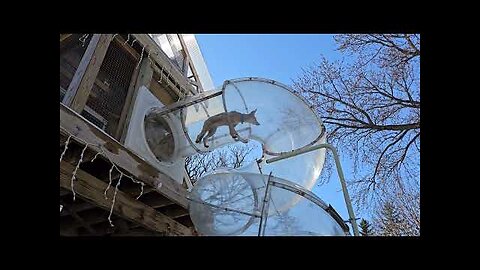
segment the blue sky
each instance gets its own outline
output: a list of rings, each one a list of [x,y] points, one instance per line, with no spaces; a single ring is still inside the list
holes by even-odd
[[[301,68],[313,64],[314,61],[319,61],[322,54],[331,59],[336,59],[341,56],[339,52],[335,51],[335,45],[331,35],[287,35],[283,34],[247,35],[244,34],[240,35],[196,35],[197,40],[202,52],[215,85],[220,87],[224,80],[240,77],[254,76],[270,78],[290,85],[291,80],[301,73]]]
[[[272,79],[288,85],[292,85],[292,80],[302,73],[302,69],[320,61],[322,55],[331,60],[339,60],[342,56],[337,50],[332,35],[316,35],[312,34],[304,35],[296,34],[290,35],[284,34],[246,35],[248,34],[234,35],[201,34],[196,36],[197,40],[213,81],[216,87],[221,86],[225,80],[243,77],[262,77]],[[314,193],[327,203],[331,204],[344,220],[349,219],[337,174],[333,174],[329,184],[314,188]],[[346,179],[350,179],[353,164],[348,159],[341,157],[343,167]],[[357,212],[357,218],[362,217]]]

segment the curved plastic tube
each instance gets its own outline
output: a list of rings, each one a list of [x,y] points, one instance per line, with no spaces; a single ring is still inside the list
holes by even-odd
[[[176,162],[194,154],[208,152],[239,141],[244,142],[255,140],[262,144],[263,156],[259,162],[253,162],[237,170],[220,170],[197,180],[197,184],[193,187],[190,208],[192,219],[197,228],[201,228],[203,234],[212,235],[234,235],[249,234],[251,228],[257,226],[256,220],[259,215],[267,220],[262,225],[268,234],[283,234],[281,228],[287,220],[297,220],[295,224],[299,226],[302,215],[293,217],[289,213],[297,213],[306,206],[313,207],[318,204],[310,202],[298,193],[275,187],[268,190],[269,194],[267,212],[262,216],[261,202],[266,192],[268,173],[278,182],[285,181],[310,192],[322,171],[325,158],[325,149],[310,152],[273,163],[264,162],[272,158],[284,156],[289,153],[307,150],[311,147],[326,142],[326,134],[324,126],[320,118],[306,101],[287,86],[272,80],[250,77],[225,81],[221,89],[192,96],[163,108],[153,108],[145,115],[147,140],[153,148],[163,141],[160,137],[164,133],[169,135],[174,146],[168,157],[162,156],[164,162]],[[237,137],[232,137],[232,130],[226,125],[216,127],[212,136],[197,143],[196,139],[201,132],[206,120],[216,114],[236,112],[243,114],[240,118],[232,119],[229,115],[227,119],[237,133]],[[315,228],[305,229],[314,234],[344,234],[340,227],[331,225],[331,218],[322,207],[318,215],[324,217],[320,222],[332,229],[322,231]],[[286,229],[298,232],[292,225]],[[204,211],[207,205],[211,211]],[[276,222],[278,227],[270,227]]]

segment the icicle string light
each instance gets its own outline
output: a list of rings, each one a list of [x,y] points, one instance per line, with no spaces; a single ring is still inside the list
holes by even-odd
[[[73,136],[74,141],[75,140],[84,144],[86,146],[83,148],[79,163],[77,165],[76,169],[73,174],[71,178],[75,179],[76,170],[78,169],[78,165],[82,162],[84,152],[88,146],[98,149],[98,153],[94,156],[94,160],[98,155],[98,154],[102,154],[112,165],[109,175],[110,175],[114,167],[119,173],[120,171],[120,176],[119,181],[116,186],[111,211],[112,212],[121,178],[125,177],[129,178],[133,182],[141,185],[141,190],[140,194],[136,197],[136,201],[143,195],[145,183],[141,181],[136,180],[131,176],[124,174],[115,164],[110,158],[108,154],[104,149],[101,144],[95,144],[86,142],[85,140],[74,135],[69,132],[61,127],[62,131],[69,135],[66,141],[67,144]],[[159,190],[163,186],[160,181],[155,188]],[[181,196],[181,194],[173,190],[171,191],[177,194]],[[109,219],[111,226],[114,226],[110,219]],[[105,192],[105,197],[108,189],[109,189],[108,186]],[[110,182],[109,187],[112,181],[110,176]],[[75,192],[74,194],[74,200],[75,198]],[[72,190],[73,193],[73,187]]]
[[[94,157],[91,161],[92,162],[95,160],[100,153],[101,152],[97,152]]]
[[[107,192],[111,185],[112,181],[112,172],[115,167],[115,165],[112,165],[111,169],[109,171],[109,183],[107,187],[104,192],[105,199],[109,199],[107,197]]]
[[[143,46],[141,53],[140,58],[136,67],[136,69],[138,69],[142,60],[145,48],[145,46]]]
[[[137,184],[140,184],[141,186],[141,190],[140,194],[136,197],[137,201],[141,196],[142,194],[143,196],[144,188],[145,183],[144,185],[144,183],[133,179],[132,177],[124,175],[128,178],[132,180],[131,181]]]
[[[144,189],[144,183],[141,183],[141,191],[139,195],[139,196],[136,197],[136,201],[137,200],[143,195]]]
[[[115,164],[109,157],[108,155],[103,149],[101,145],[97,145],[89,143],[82,139],[77,137],[63,129],[64,131],[65,132],[69,134],[69,136],[65,142],[69,142],[71,137],[75,138],[76,140],[85,144],[88,149],[88,145],[93,146],[98,149],[98,151],[94,157],[91,162],[93,162],[99,154],[101,154],[108,159],[108,160],[112,165],[112,167],[109,172],[109,181],[110,179],[109,185],[105,191],[104,194],[105,194],[105,198],[108,199],[106,195],[106,193],[108,190],[110,186],[112,181],[111,176],[113,169],[114,168],[124,176],[128,178],[133,182],[141,185],[141,190],[140,194],[136,197],[137,200],[143,195],[145,183],[141,181],[136,180],[132,177],[124,174],[120,170]],[[81,152],[83,153],[86,148]],[[64,152],[66,151],[65,149]]]
[[[130,176],[126,175],[112,162],[112,166],[109,172],[109,184],[104,192],[105,196],[105,199],[108,199],[106,194],[107,192],[107,191],[111,185],[112,181],[111,172],[112,172],[114,168],[119,172],[125,177],[129,178],[133,182],[141,185],[141,191],[139,195],[135,198],[138,200],[143,193],[144,191],[144,185],[146,184],[140,181],[136,180]]]
[[[73,195],[73,201],[75,201],[74,181],[76,178],[76,173],[83,159],[83,157],[84,153],[87,148],[89,144],[87,142],[81,153],[80,158],[72,174],[71,183],[71,188]]]
[[[147,58],[150,62],[153,66],[154,64],[154,63],[150,57],[150,51],[148,51],[147,54]]]
[[[114,226],[111,220],[111,217],[113,210],[116,198],[116,197],[118,190],[119,185],[120,185],[123,174],[122,172],[120,175],[120,177],[117,184],[116,185],[114,194],[110,211],[108,218],[108,219],[110,223],[111,227],[115,227]]]
[[[124,45],[127,44],[130,39],[130,34],[128,34],[127,39],[124,43]]]
[[[163,77],[163,65],[161,68],[160,76],[160,80],[158,82],[161,84]]]
[[[88,39],[89,34],[84,34],[83,36],[79,38],[79,41],[82,42],[82,47],[84,47],[87,37]]]
[[[63,157],[65,153],[68,148],[68,146],[70,139],[72,136],[71,134],[67,139],[65,143],[65,147],[60,157],[60,162],[61,162]]]

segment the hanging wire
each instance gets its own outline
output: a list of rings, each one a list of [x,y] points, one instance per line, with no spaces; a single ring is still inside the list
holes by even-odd
[[[83,36],[79,38],[79,41],[82,42],[82,47],[84,47],[87,37],[88,39],[89,34],[84,34]]]
[[[115,167],[112,163],[112,166],[110,170],[109,171],[109,183],[107,187],[104,192],[105,199],[109,199],[107,197],[107,192],[111,185],[112,181],[112,172]]]
[[[145,183],[141,181],[136,180],[131,176],[124,174],[115,164],[110,158],[101,145],[97,145],[90,143],[89,143],[82,139],[71,134],[67,131],[63,129],[69,136],[67,140],[68,142],[72,137],[76,140],[86,145],[83,149],[82,153],[85,153],[84,152],[88,146],[97,148],[99,150],[98,151],[94,157],[91,162],[96,159],[96,157],[100,154],[106,158],[112,165],[112,167],[109,172],[110,180],[109,187],[111,184],[111,173],[113,169],[114,168],[123,175],[123,176],[128,178],[133,182],[141,185],[141,190],[140,194],[135,198],[138,200],[142,194],[143,196]],[[105,192],[105,197],[107,200],[106,193],[107,189],[108,191],[108,185],[107,188]],[[67,144],[65,148],[68,148]],[[176,194],[180,195],[182,194],[178,193]],[[65,153],[66,149],[64,149]]]
[[[61,162],[63,157],[65,153],[68,148],[68,146],[70,139],[72,136],[71,134],[67,139],[65,143],[65,147],[60,157],[60,162]]]
[[[127,39],[124,43],[124,45],[127,44],[130,39],[130,34],[128,34]]]
[[[164,67],[162,65],[160,72],[160,80],[158,81],[161,85],[163,78],[163,71]]]
[[[97,152],[94,157],[91,161],[92,162],[95,160],[100,153],[101,152]]]
[[[71,188],[73,195],[73,201],[75,201],[74,181],[76,178],[76,173],[83,159],[83,157],[84,153],[87,148],[89,144],[87,143],[83,149],[81,153],[80,158],[73,172],[72,171],[71,184]]]
[[[143,46],[141,53],[140,58],[136,67],[136,69],[138,69],[142,60],[145,48],[145,46]]]
[[[68,138],[66,142],[70,141],[70,137],[77,141],[81,143],[85,144],[85,147],[83,148],[79,163],[78,163],[76,168],[72,174],[72,178],[71,183],[74,201],[75,199],[75,193],[73,187],[73,180],[75,179],[75,175],[79,165],[83,158],[83,154],[89,146],[98,149],[97,153],[94,157],[92,161],[97,157],[99,153],[107,159],[112,165],[112,167],[109,172],[110,183],[104,193],[106,200],[107,198],[106,193],[110,186],[112,181],[111,177],[111,173],[113,170],[113,168],[120,172],[120,177],[116,185],[109,216],[108,219],[111,226],[114,227],[111,217],[116,199],[116,196],[118,192],[118,188],[123,177],[127,177],[133,182],[140,185],[141,190],[139,195],[135,198],[137,200],[143,195],[145,183],[141,181],[136,180],[131,176],[124,174],[116,165],[111,159],[101,144],[93,144],[88,142],[83,139],[76,136],[72,134],[66,130],[64,128],[60,127],[64,132],[68,134]],[[155,188],[159,191],[163,185],[160,181]],[[176,194],[184,196],[178,192],[174,190],[170,191]],[[66,144],[65,148],[69,147]],[[64,153],[66,150],[64,148]]]
[[[150,62],[153,66],[154,64],[155,63],[151,60],[150,55],[150,50],[148,50],[147,54],[147,58]]]
[[[123,174],[124,173],[121,173],[117,184],[115,188],[114,197],[113,195],[112,203],[110,211],[108,218],[108,219],[110,223],[111,227],[114,227],[113,222],[112,224],[111,216],[113,212],[114,205],[116,200],[116,196],[118,191],[119,184],[120,185]]]

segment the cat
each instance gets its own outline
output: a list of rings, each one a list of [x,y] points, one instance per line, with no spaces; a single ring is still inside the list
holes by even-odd
[[[206,148],[208,148],[207,139],[215,134],[217,127],[225,125],[229,127],[230,134],[233,138],[237,138],[238,134],[235,129],[235,126],[242,122],[242,124],[245,122],[256,125],[260,125],[256,118],[255,114],[257,110],[257,108],[251,112],[247,114],[243,114],[236,111],[226,112],[222,113],[212,116],[205,121],[202,130],[198,135],[195,142],[199,144],[203,137],[203,143]],[[208,133],[205,137],[205,135],[208,131]]]

